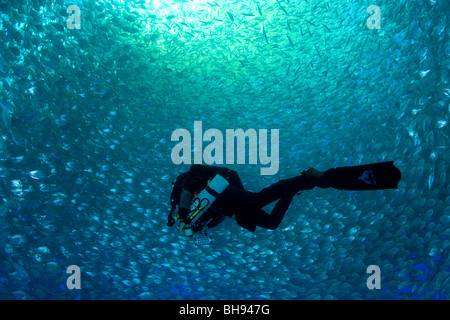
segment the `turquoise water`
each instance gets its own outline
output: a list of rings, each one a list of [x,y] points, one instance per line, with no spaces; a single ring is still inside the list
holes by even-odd
[[[448,19],[449,1],[299,1],[289,0],[69,1],[0,1],[0,102],[2,117],[0,128],[0,299],[448,299],[450,295],[450,197],[448,192],[449,82],[450,49]],[[305,191],[294,199],[279,229],[272,231],[260,229],[251,234],[229,219],[209,232],[215,241],[211,247],[199,248],[166,225],[172,181],[190,165],[175,165],[170,156],[176,142],[170,140],[173,131],[182,127],[194,134],[194,121],[202,121],[203,131],[214,128],[224,133],[228,129],[279,129],[279,171],[274,175],[260,175],[261,163],[229,164],[225,166],[238,171],[246,188],[255,192],[280,179],[291,177],[310,166],[320,169],[392,160],[403,174],[398,190],[356,192],[321,189]],[[66,269],[72,265],[79,266],[81,289],[68,290]],[[377,265],[381,269],[380,289],[367,289],[368,266]],[[380,8],[380,29],[369,28],[368,19],[367,7],[374,4]],[[69,5],[80,7],[80,28],[68,29]]]

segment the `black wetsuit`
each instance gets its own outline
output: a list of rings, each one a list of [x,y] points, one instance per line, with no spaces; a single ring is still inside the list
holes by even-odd
[[[257,226],[264,228],[273,230],[277,228],[281,222],[295,194],[302,190],[312,189],[315,186],[306,180],[308,179],[303,175],[280,181],[258,192],[252,192],[245,190],[239,177],[236,171],[231,170],[227,168],[202,165],[192,165],[189,171],[180,175],[175,182],[171,197],[171,202],[172,206],[180,204],[182,190],[189,192],[191,198],[205,188],[209,180],[213,178],[217,174],[223,176],[230,184],[207,211],[213,211],[214,219],[208,226],[211,227],[215,226],[222,221],[224,216],[233,216],[239,225],[251,231],[255,230]],[[277,200],[278,200],[270,215],[261,208]]]
[[[219,174],[227,180],[230,184],[211,206],[207,211],[209,221],[208,228],[214,227],[222,221],[225,216],[234,217],[239,225],[251,231],[255,230],[256,226],[273,230],[279,226],[294,196],[300,191],[312,189],[316,186],[323,188],[330,187],[341,190],[370,190],[395,189],[401,178],[401,172],[393,165],[393,161],[348,167],[333,168],[323,172],[310,168],[298,176],[280,181],[269,186],[258,192],[252,192],[245,190],[237,172],[224,167],[201,165],[192,165],[189,171],[180,175],[174,183],[173,191],[170,198],[172,207],[169,215],[168,226],[174,225],[174,220],[172,214],[178,205],[179,218],[184,219],[190,211],[189,207],[194,196],[205,188],[210,180]],[[263,207],[278,200],[270,214],[264,211]]]

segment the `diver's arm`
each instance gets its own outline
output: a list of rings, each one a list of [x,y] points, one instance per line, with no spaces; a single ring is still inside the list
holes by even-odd
[[[190,192],[189,192],[184,189],[183,188],[180,194],[179,203],[178,205],[172,198],[171,201],[171,208],[170,212],[168,216],[168,220],[167,225],[171,227],[175,224],[176,220],[180,219],[182,220],[186,218],[190,211],[191,197],[192,197]]]
[[[192,198],[192,194],[188,191],[184,189],[183,188],[181,194],[180,198],[179,211],[180,218],[185,218],[190,211],[190,209]]]

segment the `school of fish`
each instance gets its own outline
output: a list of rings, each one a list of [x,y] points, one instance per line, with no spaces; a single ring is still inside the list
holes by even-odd
[[[0,195],[0,299],[450,299],[450,197],[449,192],[450,37],[448,1],[439,0],[318,1],[314,0],[62,0],[48,1],[0,0]],[[403,175],[398,189],[361,192],[315,189],[296,196],[278,230],[247,232],[230,219],[210,231],[215,243],[208,247],[198,247],[166,225],[172,181],[190,166],[171,163],[171,132],[182,127],[192,131],[194,121],[202,121],[204,129],[279,129],[280,168],[275,176],[261,176],[257,165],[227,165],[238,172],[246,188],[255,192],[278,180],[294,176],[310,166],[321,169],[393,160]],[[81,269],[81,289],[68,289],[66,269],[73,264]],[[366,284],[369,265],[379,265],[381,272],[381,289],[369,289]],[[380,8],[381,28],[369,28],[367,8],[372,3]],[[71,4],[80,8],[80,28],[69,28]]]

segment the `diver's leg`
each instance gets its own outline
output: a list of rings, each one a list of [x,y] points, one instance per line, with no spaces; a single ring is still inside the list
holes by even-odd
[[[230,186],[222,193],[218,199],[219,205],[227,209],[235,212],[235,218],[239,225],[246,227],[257,226],[267,229],[274,230],[279,226],[295,194],[301,190],[312,189],[314,186],[309,183],[304,176],[299,176],[290,179],[282,180],[268,187],[257,193]],[[272,210],[270,215],[261,208],[266,205],[279,199]]]
[[[295,194],[291,194],[293,195],[283,197],[277,202],[272,211],[270,215],[267,214],[258,216],[255,222],[257,226],[268,229],[273,230],[277,229],[285,215],[286,212]]]
[[[279,181],[265,188],[258,193],[259,199],[259,205],[262,207],[274,201],[283,197],[289,196],[293,197],[297,193],[303,190],[312,190],[315,186],[314,181],[307,178],[305,174],[302,173],[301,175],[291,178]]]
[[[236,210],[240,209],[261,208],[260,201],[260,197],[258,193],[253,192],[231,185],[230,184],[218,198],[217,200],[221,206],[229,209]]]
[[[221,204],[229,208],[243,208],[250,209],[261,208],[275,201],[284,197],[288,197],[292,198],[295,194],[303,190],[308,190],[313,189],[315,185],[313,180],[309,178],[304,174],[289,179],[281,180],[258,192],[253,192],[232,186],[230,186],[221,194],[220,199]]]
[[[314,187],[304,176],[299,176],[290,179],[282,180],[268,187],[257,193],[246,190],[233,186],[229,186],[220,196],[217,200],[220,206],[228,210],[234,211],[236,219],[239,225],[246,227],[253,226],[257,226],[271,230],[275,230],[280,224],[294,196],[301,190],[310,189]],[[270,215],[261,208],[266,205],[279,199],[272,210]]]
[[[273,230],[277,229],[285,215],[286,212],[293,198],[294,194],[283,197],[277,202],[272,211],[271,214],[269,214],[261,208],[248,208],[244,210],[240,210],[235,216],[235,218],[239,225],[244,227],[250,230],[254,231],[255,227],[258,226],[267,229]]]
[[[312,168],[303,171],[301,175],[280,181],[273,184],[257,193],[232,186],[228,187],[221,196],[224,200],[225,204],[230,204],[234,207],[261,208],[283,197],[294,195],[303,190],[309,190],[315,187],[326,188],[333,188],[343,190],[373,190],[397,188],[397,185],[401,178],[401,173],[391,162],[385,162],[359,166],[335,168],[322,172]]]

